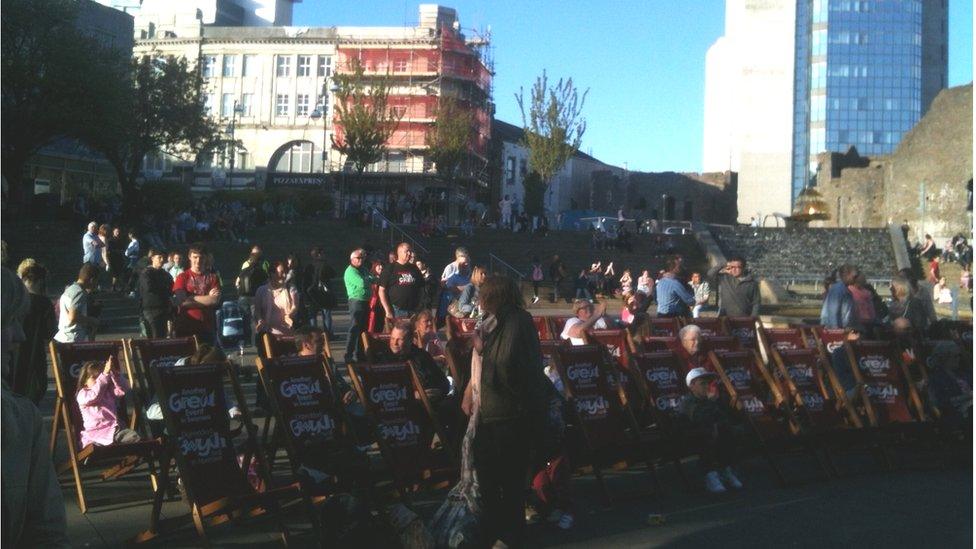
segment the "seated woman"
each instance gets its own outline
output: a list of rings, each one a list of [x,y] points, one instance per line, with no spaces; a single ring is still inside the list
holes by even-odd
[[[472,272],[470,283],[464,286],[458,299],[458,308],[465,318],[476,318],[480,316],[479,295],[479,288],[485,279],[487,274],[484,268],[480,266],[475,266]]]
[[[436,359],[444,356],[445,342],[441,340],[435,327],[433,315],[429,310],[423,310],[414,315],[412,320],[414,331],[414,345],[428,352],[432,357]]]

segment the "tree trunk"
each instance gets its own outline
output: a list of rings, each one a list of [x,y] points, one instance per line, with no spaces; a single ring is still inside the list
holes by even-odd
[[[28,156],[15,152],[11,152],[4,156],[2,164],[2,175],[6,180],[8,187],[7,198],[7,207],[4,213],[15,219],[19,218],[25,213],[26,197],[23,173]]]

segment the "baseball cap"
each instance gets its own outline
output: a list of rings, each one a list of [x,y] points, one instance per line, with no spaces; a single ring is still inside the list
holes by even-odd
[[[686,376],[686,385],[690,386],[692,382],[696,379],[700,377],[714,377],[715,374],[702,367],[691,369]]]

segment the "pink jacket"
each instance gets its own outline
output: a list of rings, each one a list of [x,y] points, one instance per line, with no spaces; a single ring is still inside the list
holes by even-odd
[[[77,394],[77,400],[84,423],[84,429],[81,433],[82,447],[94,444],[105,446],[113,443],[118,421],[116,413],[117,405],[117,398],[123,398],[128,387],[127,383],[121,379],[115,370],[110,374],[100,373],[95,382],[90,388],[81,388]]]

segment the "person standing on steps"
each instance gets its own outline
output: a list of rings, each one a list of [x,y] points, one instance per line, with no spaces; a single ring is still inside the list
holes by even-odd
[[[311,262],[305,266],[302,278],[302,285],[308,309],[308,316],[310,324],[314,326],[320,313],[322,317],[322,328],[328,334],[330,338],[334,337],[332,313],[337,304],[337,299],[335,293],[332,289],[333,285],[332,279],[337,275],[332,267],[325,261],[325,250],[320,246],[315,246],[310,250]]]
[[[348,363],[352,361],[358,362],[364,360],[361,338],[362,332],[366,330],[368,317],[372,278],[364,265],[366,256],[365,249],[359,248],[350,253],[349,264],[345,269],[343,278],[346,290],[348,312],[350,319],[350,323],[344,356],[344,362]]]
[[[530,270],[530,277],[533,287],[533,294],[532,305],[536,304],[540,300],[539,293],[539,289],[544,279],[544,274],[542,264],[538,256],[534,256],[532,259],[532,264]]]
[[[397,318],[408,318],[418,311],[423,291],[424,278],[416,266],[411,260],[412,252],[411,244],[402,241],[396,248],[396,260],[384,266],[382,273],[379,279],[379,298],[388,322]]]
[[[266,284],[269,278],[269,263],[262,258],[262,248],[257,245],[253,245],[249,256],[242,265],[240,273],[234,283],[238,292],[238,303],[243,319],[245,330],[245,340],[256,345],[260,344],[253,339],[255,332],[255,323],[254,298],[258,288]]]
[[[552,260],[549,266],[549,277],[553,285],[552,303],[556,303],[559,299],[559,290],[566,276],[566,269],[558,254],[552,256]]]
[[[150,249],[149,254],[150,263],[139,276],[138,286],[141,305],[141,319],[147,336],[154,339],[166,338],[169,334],[169,324],[172,319],[173,297],[173,288],[174,280],[162,267],[166,255],[162,250]]]
[[[222,295],[219,278],[212,270],[206,248],[201,244],[190,245],[188,253],[189,269],[183,272],[175,279],[173,289],[178,310],[174,322],[176,337],[196,335],[202,343],[214,344],[216,308],[220,303]]]

